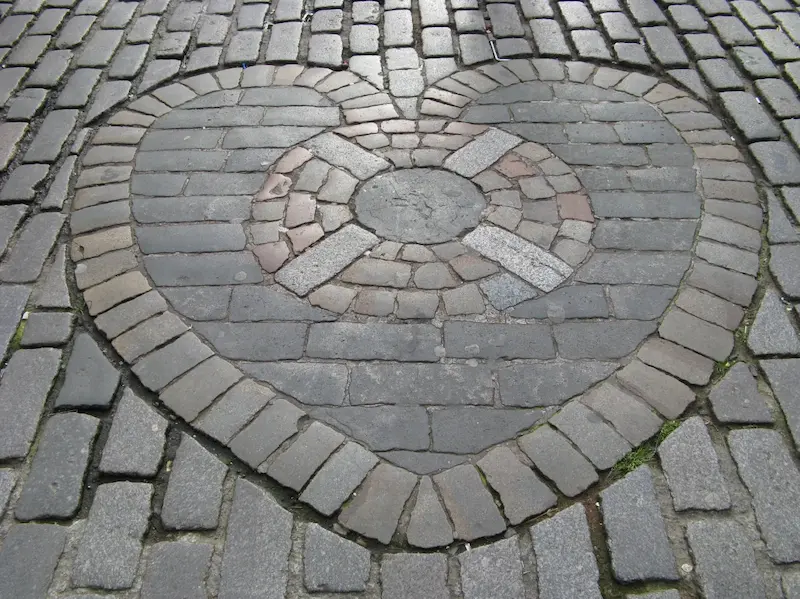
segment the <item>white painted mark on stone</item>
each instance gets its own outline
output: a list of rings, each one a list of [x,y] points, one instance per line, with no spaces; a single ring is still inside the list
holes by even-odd
[[[464,237],[463,243],[490,259],[499,263],[508,270],[543,291],[548,292],[556,287],[572,274],[573,268],[555,256],[514,234],[496,227],[481,225]]]
[[[337,274],[380,241],[378,237],[366,230],[355,225],[348,225],[297,257],[276,273],[275,280],[282,285],[302,296]]]

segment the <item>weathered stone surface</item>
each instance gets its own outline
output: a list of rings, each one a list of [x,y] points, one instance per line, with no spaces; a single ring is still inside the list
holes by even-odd
[[[557,428],[575,444],[582,453],[591,460],[595,467],[601,470],[605,470],[610,468],[631,449],[630,444],[611,427],[604,423],[596,414],[579,402],[572,402],[550,419],[549,423]]]
[[[766,597],[764,582],[757,568],[751,542],[745,530],[738,523],[731,521],[705,521],[699,520],[688,523],[686,534],[695,562],[699,579],[705,595],[709,599],[721,599],[734,596],[749,599],[762,599]]]
[[[67,537],[67,528],[52,524],[14,524],[5,537],[3,547],[0,551],[0,594],[5,597],[13,597],[17,599],[37,599],[46,596]]]
[[[497,598],[520,599],[525,596],[525,588],[523,580],[523,566],[517,537],[513,537],[492,543],[492,544],[463,553],[459,557],[462,586],[465,599],[478,599],[492,597]]]
[[[709,359],[681,346],[659,338],[651,338],[642,346],[637,354],[637,358],[648,365],[656,367],[669,373],[691,384],[704,385],[710,380],[715,363]]]
[[[180,541],[156,543],[151,549],[142,585],[141,595],[142,599],[166,599],[179,596],[189,599],[201,599],[207,595],[206,578],[214,547],[210,544]]]
[[[723,510],[729,508],[731,504],[730,497],[721,473],[717,456],[705,425],[700,417],[692,417],[687,420],[664,440],[658,448],[659,457],[671,491],[674,506],[677,511],[690,509],[713,510]]]
[[[370,569],[370,551],[335,534],[330,532],[316,524],[310,523],[305,532],[303,557],[304,571],[304,584],[310,592],[352,592],[363,591],[366,587]]]
[[[553,517],[532,526],[530,530],[533,540],[533,549],[537,563],[539,599],[569,599],[577,597],[584,599],[602,599],[598,583],[599,572],[592,548],[592,544],[584,506],[578,504],[561,511]]]
[[[278,286],[248,286],[236,286],[233,291],[229,308],[229,317],[232,322],[249,321],[322,321],[335,319],[335,315],[322,309],[309,307],[306,303]]]
[[[162,506],[161,519],[166,529],[182,530],[213,529],[217,527],[222,496],[222,486],[228,467],[189,436],[183,435],[173,464]]]
[[[430,554],[396,553],[398,554],[384,554],[381,565],[381,573],[382,595],[384,599],[410,599],[423,596],[430,599],[447,599],[450,595],[447,585],[447,560],[444,555]]]
[[[558,324],[553,327],[555,339],[561,356],[568,359],[615,359],[624,357],[631,352],[650,334],[656,329],[656,323],[632,320],[611,320],[604,322],[583,322]]]
[[[637,446],[658,432],[661,426],[662,420],[639,399],[609,382],[605,382],[592,390],[581,398],[582,402],[610,422],[621,435],[633,446]]]
[[[506,525],[489,491],[485,488],[475,467],[471,465],[460,465],[433,477],[454,525],[454,533],[456,538],[468,541],[501,533],[506,529]]]
[[[597,474],[589,461],[578,452],[564,437],[548,426],[543,426],[530,433],[523,436],[518,440],[519,446],[545,476],[554,482],[561,492],[570,497],[577,495],[598,480]]]
[[[556,504],[556,495],[534,474],[532,470],[521,462],[510,449],[501,446],[493,449],[476,463],[492,488],[500,495],[505,515],[512,525],[518,524],[530,517],[542,513]]]
[[[380,406],[360,407],[322,408],[313,411],[311,415],[347,432],[350,437],[364,443],[373,451],[400,450],[423,450],[428,449],[430,441],[427,411],[420,407],[410,407]]]
[[[444,164],[445,168],[470,179],[491,165],[509,150],[520,144],[520,138],[496,129],[492,129],[483,133],[471,142],[448,157]]]
[[[677,418],[696,397],[691,389],[677,380],[665,374],[638,361],[633,361],[617,373],[617,378],[622,385],[645,400],[649,404],[667,418]]]
[[[31,467],[31,470],[15,509],[16,519],[23,521],[51,518],[66,519],[74,515],[80,506],[85,474],[91,454],[93,442],[98,431],[99,420],[87,415],[74,413],[54,414],[49,420],[39,442]]]
[[[546,359],[555,357],[555,350],[548,326],[535,324],[523,325],[511,325],[453,322],[446,322],[444,329],[445,348],[448,357],[497,359],[502,358],[531,358]]]
[[[142,539],[147,529],[151,510],[152,486],[144,483],[116,482],[100,485],[97,489],[73,565],[71,578],[73,585],[80,587],[96,587],[108,589],[125,589],[132,585],[136,572],[142,547]]]
[[[230,441],[228,445],[235,454],[253,468],[257,467],[279,448],[282,443],[297,433],[299,420],[306,414],[301,410],[286,400],[278,398],[268,406],[245,428]]]
[[[426,476],[421,479],[417,494],[416,502],[412,511],[406,532],[406,536],[410,545],[423,548],[430,548],[448,545],[453,541],[453,530],[446,513],[434,489],[431,479]]]
[[[776,290],[768,288],[748,333],[747,344],[755,356],[768,355],[800,355],[800,339],[791,322],[790,313],[791,307],[784,304]]]
[[[296,364],[271,363],[242,363],[242,369],[260,380],[268,383],[290,396],[307,405],[341,405],[344,399],[348,376],[347,368],[343,365],[331,364],[300,363]]]
[[[151,477],[156,474],[162,459],[166,437],[167,421],[130,389],[126,388],[115,413],[108,438],[104,446],[99,468],[103,473]]]
[[[797,368],[800,363],[799,359],[790,359],[782,360],[761,360],[762,367],[785,416],[791,433],[796,445],[800,443],[800,396],[798,392],[798,373]]]
[[[373,230],[381,237],[397,241],[429,244],[449,241],[465,230],[476,226],[486,203],[482,195],[473,184],[451,173],[434,171],[427,169],[405,169],[373,178],[360,190],[355,199],[356,215],[363,224]]]
[[[547,413],[542,410],[509,410],[492,407],[455,407],[431,412],[431,428],[433,440],[433,449],[437,451],[460,454],[467,453],[477,453],[497,443],[513,437],[522,430],[531,427],[543,418]]]
[[[363,480],[371,469],[378,463],[378,459],[375,455],[356,444],[348,442],[322,466],[300,496],[300,500],[312,505],[318,511],[326,515],[331,515],[342,505]]]
[[[241,478],[236,483],[231,513],[229,518],[222,561],[219,594],[220,599],[280,599],[285,595],[288,573],[288,556],[291,546],[292,515],[281,507],[265,492],[251,483]]]
[[[601,493],[601,504],[615,578],[622,582],[629,582],[654,579],[661,580],[678,580],[676,565],[666,534],[664,523],[656,497],[651,474],[648,466],[642,466]]]
[[[55,402],[55,406],[86,406],[104,408],[109,406],[120,379],[120,374],[107,359],[101,351],[94,340],[86,333],[81,333],[76,338],[69,361],[67,365],[65,382]]]
[[[745,363],[735,363],[709,394],[709,400],[715,415],[721,422],[742,423],[772,423],[774,419],[767,405],[765,396],[758,390],[757,382]],[[766,360],[761,363],[769,379],[771,372],[782,374],[785,370],[780,368],[781,361]],[[778,389],[783,390],[782,379],[772,380],[773,389],[778,395]],[[789,421],[793,422],[791,408],[784,408],[789,417]]]
[[[211,356],[213,352],[206,346],[202,344],[193,333],[188,332],[169,344],[149,354],[138,362],[132,369],[145,386],[155,391],[160,390],[173,380],[199,363]]]
[[[433,362],[438,360],[434,349],[441,344],[440,331],[431,325],[411,325],[339,323],[311,324],[306,353],[310,357],[352,359],[368,359]]]

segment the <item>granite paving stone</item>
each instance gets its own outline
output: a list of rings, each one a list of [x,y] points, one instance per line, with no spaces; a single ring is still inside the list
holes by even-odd
[[[29,315],[21,341],[19,346],[27,348],[31,347],[54,346],[64,345],[71,337],[73,329],[73,314],[66,312],[34,312]]]
[[[417,492],[416,502],[410,516],[406,533],[407,540],[413,547],[429,548],[447,545],[453,541],[453,529],[429,477],[425,476],[421,480]]]
[[[504,405],[526,407],[560,405],[570,398],[582,393],[597,382],[605,378],[613,372],[616,366],[611,362],[585,360],[583,361],[557,361],[548,363],[519,365],[510,365],[499,371],[499,381],[501,400]]]
[[[212,353],[208,347],[202,344],[194,334],[187,332],[176,340],[144,357],[132,369],[146,387],[152,390],[160,390],[173,380],[199,363],[209,357]]]
[[[14,524],[5,536],[3,548],[0,552],[0,592],[5,596],[23,599],[37,599],[45,595],[53,577],[67,538],[67,528],[53,524]]]
[[[617,373],[617,378],[623,386],[642,398],[664,416],[673,419],[681,415],[690,403],[694,401],[695,395],[691,389],[679,381],[639,361],[633,361],[626,366]]]
[[[773,423],[773,417],[767,404],[765,395],[759,391],[756,381],[746,364],[740,362],[733,365],[718,384],[709,392],[709,399],[715,415],[721,422],[744,423]],[[771,360],[762,362],[768,376],[771,371]]]
[[[731,500],[719,466],[718,458],[704,422],[700,417],[696,416],[688,419],[666,438],[658,448],[659,458],[670,488],[674,506],[677,511],[692,509],[705,510],[725,510],[731,506]]]
[[[291,535],[293,516],[277,504],[266,492],[240,477],[236,482],[232,506],[227,528],[220,575],[219,598],[224,599],[279,599],[285,596],[288,574],[288,555],[291,548]]]
[[[300,496],[300,500],[311,505],[318,511],[326,515],[331,515],[343,504],[364,479],[370,470],[378,463],[378,459],[375,455],[352,442],[348,442],[321,467]]]
[[[569,404],[548,421],[574,443],[583,454],[591,460],[595,467],[601,470],[609,469],[623,456],[630,451],[631,447],[626,440],[612,428],[606,424],[591,410],[577,401]]]
[[[505,515],[512,525],[518,524],[530,517],[541,513],[555,505],[556,495],[535,475],[533,471],[519,460],[510,449],[501,446],[493,449],[482,458],[477,463],[492,488],[500,495]]]
[[[109,434],[104,446],[98,469],[103,473],[151,477],[157,473],[162,460],[166,439],[167,421],[129,388],[125,388],[116,410]]]
[[[7,254],[0,267],[0,281],[12,283],[23,283],[35,281],[40,275],[45,262],[56,241],[57,237],[65,219],[64,215],[52,213],[41,213],[32,217],[25,225],[16,240],[15,244]]]
[[[766,597],[764,583],[757,569],[751,542],[746,532],[739,524],[732,521],[706,521],[698,520],[688,523],[686,533],[688,542],[695,559],[699,580],[706,597],[713,599],[732,596],[757,599]]]
[[[80,504],[84,479],[91,454],[91,448],[98,431],[99,420],[90,416],[74,413],[65,413],[52,416],[48,421],[38,445],[31,467],[31,471],[22,489],[22,493],[16,505],[15,516],[20,521],[55,518],[66,519],[74,515]]]
[[[537,565],[538,590],[540,599],[567,599],[573,597],[581,597],[587,599],[598,599],[602,597],[599,586],[599,571],[592,547],[589,528],[584,507],[578,504],[563,510],[554,516],[535,525],[530,528]]]
[[[798,364],[798,359],[774,359],[770,360],[762,360],[761,365],[764,371],[786,419],[789,428],[796,445],[800,440],[800,415],[796,382],[796,375],[794,371]],[[768,422],[766,414],[763,419]],[[762,396],[757,397],[763,402]]]
[[[756,356],[771,355],[800,355],[800,339],[792,323],[790,313],[791,308],[784,303],[775,289],[768,288],[753,322],[748,332],[747,343],[748,347]]]
[[[581,402],[608,421],[631,445],[636,446],[654,435],[660,429],[662,420],[640,400],[635,396],[629,393],[607,381],[596,387],[582,397]]]
[[[447,561],[444,555],[428,554],[406,553],[402,554],[385,554],[381,562],[381,582],[384,599],[411,599],[415,597],[424,596],[433,599],[445,599],[450,596],[447,586]]]
[[[346,388],[348,381],[348,370],[344,365],[334,364],[320,364],[308,363],[298,364],[244,363],[240,365],[244,371],[258,379],[268,383],[306,405],[341,405],[344,400]]]
[[[55,401],[55,406],[107,408],[110,404],[120,380],[120,374],[104,355],[95,341],[86,333],[80,333],[76,337],[66,369],[66,376],[60,392]]]
[[[658,338],[651,338],[642,346],[637,354],[638,359],[647,364],[665,371],[674,376],[691,384],[702,385],[708,383],[713,372],[714,362],[705,357],[674,343]]]
[[[430,441],[428,426],[428,416],[425,410],[419,407],[403,407],[375,406],[373,407],[361,407],[323,408],[313,410],[312,415],[345,431],[356,440],[364,442],[374,451],[395,449],[424,450],[428,448]]]
[[[312,592],[355,592],[365,590],[370,573],[370,554],[368,550],[329,531],[316,524],[310,523],[305,531],[303,559],[305,587]]]
[[[598,480],[597,474],[589,461],[574,448],[566,438],[548,426],[542,426],[534,431],[521,437],[518,442],[521,449],[531,460],[539,471],[555,483],[559,490],[566,495],[571,497],[577,495]]]
[[[223,463],[189,436],[183,435],[173,463],[162,505],[161,519],[166,529],[181,530],[213,529],[217,527],[223,490],[222,486],[228,469]]]
[[[453,524],[455,538],[470,541],[481,537],[499,534],[506,529],[506,523],[495,504],[491,494],[483,484],[477,470],[471,465],[459,465],[433,477]]]
[[[254,468],[260,465],[288,439],[298,432],[298,421],[304,416],[304,412],[285,400],[279,398],[275,400],[265,408],[240,432],[228,443],[232,451],[241,459]]]
[[[466,407],[453,407],[436,411],[431,414],[431,428],[434,450],[450,453],[477,453],[495,444],[511,437],[542,420],[546,413],[542,410],[517,410],[472,406]]]
[[[465,599],[476,599],[486,597],[494,597],[498,599],[515,599],[525,597],[523,578],[523,566],[517,538],[512,537],[462,554],[459,558],[462,587]]]
[[[164,599],[177,596],[193,599],[207,596],[206,578],[213,551],[213,545],[206,543],[195,543],[183,541],[159,542],[152,546],[142,584],[141,597],[145,599]]]
[[[94,587],[112,590],[130,588],[133,583],[142,549],[142,539],[148,527],[153,489],[150,484],[127,482],[115,482],[99,485],[95,494],[72,567],[71,578],[73,585],[80,587]]]

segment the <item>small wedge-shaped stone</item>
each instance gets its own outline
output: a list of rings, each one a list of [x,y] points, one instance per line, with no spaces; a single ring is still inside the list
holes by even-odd
[[[454,525],[456,538],[468,541],[501,533],[506,529],[506,524],[490,492],[484,485],[474,465],[459,465],[433,477]]]
[[[423,477],[420,483],[415,505],[412,511],[406,534],[409,544],[416,547],[427,548],[439,547],[448,545],[454,540],[453,531],[444,509],[433,487],[433,483],[429,477]]]
[[[748,335],[747,342],[748,347],[756,356],[765,355],[800,355],[800,338],[791,322],[790,313],[791,307],[784,304],[781,300],[776,290],[768,288]]]

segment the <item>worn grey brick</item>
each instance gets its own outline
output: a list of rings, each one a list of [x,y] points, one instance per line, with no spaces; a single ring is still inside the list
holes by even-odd
[[[54,110],[46,116],[23,159],[24,162],[54,162],[61,151],[63,145],[75,126],[78,114],[78,110]]]
[[[318,511],[326,515],[334,514],[363,480],[369,471],[378,463],[378,459],[375,455],[356,444],[348,442],[321,467],[300,496],[300,500],[311,505]]]
[[[564,437],[548,426],[543,426],[528,434],[521,437],[518,441],[520,447],[542,473],[556,484],[560,491],[568,496],[576,496],[598,480],[597,474],[589,461],[580,454]]]
[[[141,599],[167,599],[180,596],[193,599],[207,596],[206,577],[214,548],[212,544],[182,541],[159,542],[151,547],[142,584]]]
[[[50,524],[13,524],[5,537],[3,547],[0,551],[0,596],[18,599],[38,599],[46,595],[66,541],[67,533],[66,527]]]
[[[120,374],[104,355],[94,340],[86,333],[80,333],[76,338],[66,369],[66,376],[63,385],[55,403],[56,406],[87,406],[99,408],[104,408],[109,406],[120,379]]]
[[[53,247],[65,219],[64,215],[51,213],[40,213],[30,219],[20,233],[14,245],[5,258],[0,268],[0,281],[14,283],[33,282],[39,277],[45,262]]]
[[[331,592],[353,592],[365,590],[370,570],[370,554],[368,550],[329,531],[316,524],[309,523],[305,533],[303,558],[305,587],[312,592],[326,591]]]
[[[167,421],[130,389],[126,388],[115,413],[110,432],[105,444],[99,466],[99,470],[104,473],[152,477],[157,473],[162,459],[166,437]]]

